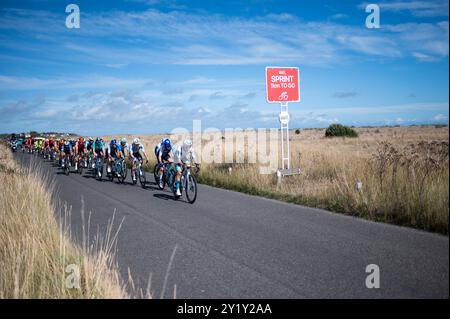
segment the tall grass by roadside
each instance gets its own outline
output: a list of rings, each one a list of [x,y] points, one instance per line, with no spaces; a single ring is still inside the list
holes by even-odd
[[[449,192],[448,141],[424,141],[416,143],[412,143],[405,147],[396,146],[388,142],[379,142],[374,153],[364,157],[351,154],[315,154],[309,166],[301,165],[296,167],[308,168],[299,176],[284,178],[283,183],[278,186],[276,176],[259,174],[259,167],[255,164],[219,165],[215,164],[203,165],[199,175],[199,182],[210,185],[294,203],[317,207],[373,220],[408,226],[441,233],[448,234],[449,200]]]
[[[71,241],[67,215],[67,211],[62,212],[60,222],[56,219],[51,201],[51,193],[45,188],[46,183],[36,170],[19,168],[13,160],[7,147],[0,143],[0,178],[1,182],[0,197],[0,298],[130,298],[127,288],[121,279],[114,259],[116,232],[113,231],[112,222],[108,227],[107,235],[102,241],[99,237],[92,245],[89,240],[84,240],[82,247],[78,247]]]

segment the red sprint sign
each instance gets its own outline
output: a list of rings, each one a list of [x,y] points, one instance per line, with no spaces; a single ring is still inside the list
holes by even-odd
[[[299,85],[299,69],[295,67],[266,67],[266,81],[267,101],[270,103],[293,102],[297,102],[300,100]]]

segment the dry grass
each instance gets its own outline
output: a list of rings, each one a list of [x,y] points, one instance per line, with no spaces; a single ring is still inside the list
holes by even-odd
[[[63,212],[59,223],[55,217],[54,208],[51,204],[51,196],[45,187],[46,183],[36,170],[26,169],[19,169],[12,159],[9,151],[4,145],[0,145],[0,178],[2,182],[0,197],[0,298],[129,298],[127,290],[120,277],[114,259],[116,234],[113,230],[112,223],[109,225],[106,237],[102,240],[98,238],[91,243],[87,237],[83,242],[83,247],[75,246],[70,238],[70,234],[67,211]],[[71,281],[74,269],[69,264],[79,268],[79,288],[73,288],[65,283],[76,284],[77,280]]]
[[[203,164],[199,177],[202,183],[301,204],[318,207],[375,220],[410,226],[432,231],[448,234],[449,199],[448,140],[448,127],[420,126],[405,127],[357,128],[359,138],[324,138],[324,129],[301,130],[300,134],[291,133],[291,149],[292,167],[300,168],[303,172],[300,176],[286,178],[281,186],[277,185],[275,175],[261,175],[257,164]],[[140,136],[151,156],[155,144],[164,136],[160,135]],[[257,145],[246,143],[246,149],[254,149]],[[363,184],[360,190],[356,186],[359,181]],[[231,175],[227,172],[230,165],[233,169]]]

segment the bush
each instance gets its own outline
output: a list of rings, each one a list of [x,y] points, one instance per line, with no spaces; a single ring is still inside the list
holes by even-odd
[[[347,126],[346,126],[339,124],[332,124],[326,129],[325,133],[325,137],[337,137],[339,136],[344,137],[358,137],[358,133],[353,129]]]
[[[299,135],[301,133],[300,129],[296,129],[295,132],[296,135]]]

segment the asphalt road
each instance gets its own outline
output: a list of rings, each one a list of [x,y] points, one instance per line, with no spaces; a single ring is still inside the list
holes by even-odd
[[[118,239],[117,259],[123,277],[127,278],[129,269],[136,284],[145,289],[151,274],[151,287],[154,297],[173,298],[175,286],[177,299],[190,298],[449,298],[449,238],[445,236],[374,222],[314,209],[201,185],[197,201],[192,205],[182,200],[174,201],[170,192],[157,190],[151,174],[146,175],[151,182],[146,189],[126,183],[121,184],[95,180],[89,173],[65,175],[50,163],[28,154],[16,153],[15,157],[27,166],[33,157],[51,179],[61,204],[66,203],[72,208],[71,227],[79,241],[81,225],[81,205],[83,197],[86,212],[91,212],[90,237],[94,237],[98,228],[103,237],[108,223],[115,213],[116,226],[124,218]],[[377,264],[380,270],[380,288],[367,289],[366,284],[366,267],[370,264]]]

